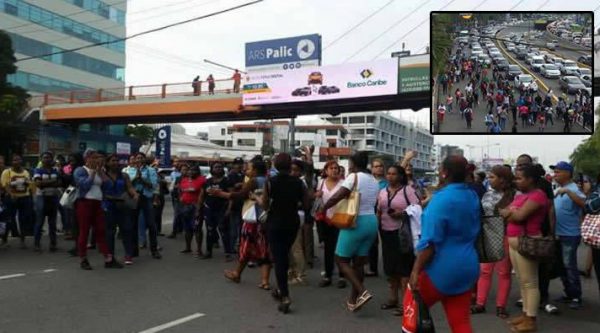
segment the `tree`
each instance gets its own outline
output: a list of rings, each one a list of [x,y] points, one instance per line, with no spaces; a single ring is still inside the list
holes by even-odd
[[[7,34],[0,30],[0,129],[0,155],[9,155],[13,153],[22,153],[22,149],[28,132],[28,129],[20,118],[27,108],[29,95],[25,89],[11,84],[7,82],[7,76],[16,72],[17,68],[11,39]]]
[[[155,135],[155,131],[152,127],[145,125],[134,124],[128,126],[125,130],[125,134],[131,137],[138,139],[142,145],[151,145],[154,141]]]
[[[573,163],[576,170],[584,174],[595,178],[600,172],[600,154],[600,121],[596,123],[596,129],[593,135],[580,144],[571,155],[570,158]],[[600,107],[595,110],[596,117],[600,116]]]

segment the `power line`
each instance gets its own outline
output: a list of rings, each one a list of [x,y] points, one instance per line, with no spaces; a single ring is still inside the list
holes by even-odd
[[[425,17],[427,18],[424,20],[416,26],[414,27],[405,34],[398,39],[383,50],[383,51],[373,58],[373,60],[375,59],[384,53],[395,45],[402,40],[411,33],[427,22],[429,21],[429,17]],[[437,11],[440,11],[446,8],[454,2],[457,0],[452,0]],[[484,0],[483,2],[487,1],[488,0]]]
[[[378,39],[390,31],[405,20],[407,18],[423,7],[432,0],[427,0],[426,2],[419,6],[414,9],[405,16],[399,20],[395,22],[392,26],[387,29],[358,50],[349,57],[344,60],[344,63],[351,59],[355,56],[360,53],[371,45]],[[451,0],[454,1],[456,0]]]
[[[538,11],[543,7],[549,2],[550,2],[550,0],[546,0],[545,2],[536,9],[534,10],[537,11]]]
[[[68,53],[85,49],[93,47],[111,44],[113,43],[125,41],[134,38],[152,33],[164,30],[177,26],[189,23],[222,14],[239,9],[245,7],[253,5],[265,1],[263,0],[256,0],[254,1],[226,9],[190,19],[163,26],[149,30],[138,33],[133,35],[122,38],[116,40],[96,43],[76,48],[55,52],[19,59],[17,62],[40,58],[60,54]]]
[[[511,11],[520,5],[524,0],[520,0],[518,3],[508,10],[509,11]]]
[[[489,0],[486,0],[482,2],[474,8],[472,10],[474,11],[480,7],[481,6]]]
[[[397,0],[392,0],[387,3],[366,17],[358,23],[349,29],[330,43],[323,48],[323,50],[325,50],[346,36],[353,31],[372,17],[396,1]]]

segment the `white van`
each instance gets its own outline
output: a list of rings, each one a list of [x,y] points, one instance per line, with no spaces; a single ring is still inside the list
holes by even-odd
[[[531,60],[531,68],[535,71],[540,71],[541,66],[545,63],[544,60],[543,56],[533,56]]]

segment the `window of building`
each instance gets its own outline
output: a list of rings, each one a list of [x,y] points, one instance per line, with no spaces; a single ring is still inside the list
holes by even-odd
[[[64,16],[56,14],[37,6],[32,5],[22,0],[0,0],[0,10],[7,14],[15,16],[28,21],[36,23],[47,28],[55,30],[81,39],[90,42],[95,43],[102,42],[104,38],[110,41],[118,41],[120,38],[102,31],[72,20]],[[102,46],[121,53],[125,53],[125,45],[124,41],[121,41],[103,45]]]
[[[256,140],[254,139],[238,139],[237,141],[237,145],[239,146],[252,147],[256,146]]]
[[[369,123],[375,123],[375,116],[367,116],[366,118],[366,122]]]
[[[227,141],[226,142],[226,146],[228,147],[232,147],[232,142],[233,141],[229,140]]]
[[[221,130],[221,135],[225,135],[226,134],[226,130],[227,129],[223,128]]]
[[[98,0],[63,0],[74,5],[87,10],[100,16],[108,19],[120,25],[125,25],[125,12],[121,10],[103,2]]]
[[[366,134],[370,134],[371,135],[375,134],[375,129],[371,128],[367,128],[369,129],[366,129]]]
[[[354,116],[349,118],[349,123],[352,124],[360,124],[364,123],[364,117],[362,116]]]
[[[366,145],[375,145],[375,140],[366,140]]]
[[[327,129],[326,131],[326,135],[329,136],[333,136],[338,135],[338,130],[336,129]]]
[[[94,90],[92,88],[79,85],[38,75],[25,72],[17,71],[18,72],[7,76],[8,82],[30,91],[42,93],[73,90]]]

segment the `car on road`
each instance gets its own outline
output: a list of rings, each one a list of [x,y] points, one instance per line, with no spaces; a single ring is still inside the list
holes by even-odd
[[[560,70],[562,75],[572,75],[576,74],[579,67],[578,67],[576,62],[571,60],[565,60],[564,64],[563,65]]]
[[[509,62],[504,58],[498,58],[500,59],[496,60],[496,66],[497,66],[499,70],[503,71],[507,71],[509,67]]]
[[[516,54],[518,59],[525,59],[527,56],[527,50],[525,48],[522,48],[518,49]]]
[[[587,87],[590,88],[592,85],[592,76],[589,74],[585,74],[578,76],[578,77],[583,84]]]
[[[578,62],[591,66],[592,62],[592,56],[590,55],[584,55],[586,56],[581,56],[578,58]]]
[[[577,75],[592,75],[592,73],[591,69],[587,68],[578,68],[577,73]]]
[[[564,76],[559,79],[559,85],[561,89],[562,90],[569,94],[574,94],[579,90],[584,90],[587,88],[586,87],[577,76]]]
[[[507,75],[509,79],[513,79],[517,76],[523,74],[519,66],[517,65],[512,65],[512,64],[508,66],[508,70]]]
[[[522,84],[527,88],[531,87],[534,91],[538,91],[538,87],[532,75],[526,74],[520,74],[514,78],[514,81],[515,87],[519,87]]]
[[[292,92],[292,96],[308,96],[312,94],[312,89],[309,87],[302,87],[304,88],[299,88],[295,90]]]
[[[544,64],[540,67],[540,71],[541,75],[547,78],[559,78],[560,76],[560,70],[554,64],[548,63]]]
[[[546,62],[544,62],[544,58],[541,56],[534,56],[530,62],[531,66],[531,68],[535,71],[540,71],[540,67]]]
[[[550,62],[557,66],[557,67],[559,70],[563,67],[565,59],[558,57],[553,57]]]
[[[481,55],[478,55],[478,62],[482,64],[492,65],[491,64],[491,58],[487,55],[483,54],[479,54]]]
[[[548,49],[553,51],[556,50],[556,44],[552,42],[548,42],[550,43],[546,43],[546,48],[548,48]]]

